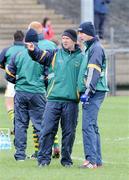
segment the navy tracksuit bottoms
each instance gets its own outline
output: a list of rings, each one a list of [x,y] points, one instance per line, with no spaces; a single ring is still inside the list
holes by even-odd
[[[73,144],[75,139],[75,135],[77,123],[78,111],[78,104],[74,102],[58,102],[48,101],[45,108],[43,121],[42,123],[41,136],[39,142],[39,143],[38,164],[50,164],[52,152],[52,147],[54,140],[55,135],[57,134],[59,122],[60,121],[62,132],[62,141],[61,156],[62,154],[61,160],[61,164],[63,165],[68,164],[72,164],[72,161],[71,156]]]
[[[82,115],[83,116],[82,120],[82,124],[83,142],[84,148],[85,160],[87,160],[91,162],[93,164],[102,165],[101,149],[100,138],[99,130],[98,125],[98,113],[101,105],[105,97],[105,92],[98,91],[97,93],[97,90],[93,97],[90,98],[89,103],[90,104],[83,104]]]
[[[46,101],[45,97],[43,94],[23,92],[16,91],[16,93],[14,99],[14,112],[15,110],[14,119],[14,128],[15,136],[14,143],[16,151],[15,155],[14,156],[16,160],[24,160],[26,156],[25,152],[27,144],[27,131],[29,124],[30,119],[36,131],[36,134],[40,135],[41,125],[41,123],[43,119],[43,115],[45,107]]]

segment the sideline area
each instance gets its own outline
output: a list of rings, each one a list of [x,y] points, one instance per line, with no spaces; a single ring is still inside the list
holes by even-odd
[[[49,167],[43,168],[38,168],[36,160],[27,160],[23,162],[16,162],[13,157],[14,151],[14,147],[10,150],[6,150],[0,151],[0,179],[5,180],[38,180],[42,179],[53,180],[77,180],[81,179],[81,180],[85,179],[92,180],[95,178],[95,180],[125,180],[129,179],[129,155],[128,157],[129,144],[129,97],[107,97],[104,103],[99,116],[99,125],[101,133],[102,147],[102,151],[104,166],[100,168],[94,170],[90,169],[79,169],[78,167],[82,162],[84,157],[83,154],[82,140],[81,125],[81,105],[80,108],[80,114],[78,124],[75,144],[74,145],[72,157],[73,157],[74,165],[72,168],[65,168],[60,165],[59,159],[52,159],[52,162]],[[7,127],[11,128],[11,123],[8,121],[4,103],[4,98],[3,94],[0,94],[0,127]],[[28,142],[27,155],[33,153],[32,130],[30,125],[28,132]],[[61,139],[61,135],[59,131],[59,136]],[[12,140],[13,143],[13,136],[11,136]]]

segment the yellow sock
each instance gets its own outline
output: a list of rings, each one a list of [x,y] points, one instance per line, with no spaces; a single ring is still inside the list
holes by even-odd
[[[14,110],[12,109],[8,111],[8,116],[10,121],[13,122],[14,118]]]
[[[54,139],[54,145],[53,143],[54,148],[60,147],[59,146],[58,136],[57,133]]]
[[[38,140],[39,142],[38,134],[37,136],[36,131],[34,127],[33,128],[33,135],[34,147],[36,157],[39,149],[39,143]]]

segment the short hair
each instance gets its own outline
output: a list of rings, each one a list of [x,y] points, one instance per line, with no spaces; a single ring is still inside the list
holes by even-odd
[[[30,29],[30,28],[35,30],[38,34],[43,33],[43,28],[41,23],[37,21],[33,21],[29,24],[28,29]]]
[[[14,40],[17,41],[23,41],[24,37],[24,33],[20,30],[17,30],[14,34]]]

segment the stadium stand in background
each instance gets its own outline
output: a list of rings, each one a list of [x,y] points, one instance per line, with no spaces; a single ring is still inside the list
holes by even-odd
[[[10,44],[13,33],[18,29],[25,31],[28,24],[32,21],[41,21],[45,16],[49,16],[52,21],[55,34],[59,37],[62,31],[66,28],[72,27],[76,29],[80,21],[80,1],[76,0],[68,0],[70,1],[62,0],[5,0],[7,1],[0,0],[0,50]],[[124,1],[125,3],[119,0],[113,0],[110,6],[110,11],[106,25],[105,30],[106,41],[103,44],[109,53],[108,52],[109,58],[109,69],[110,75],[109,73],[110,86],[113,86],[113,91],[115,91],[118,87],[129,90],[129,50],[128,46],[129,42],[129,20],[128,22],[129,14],[128,16],[129,1],[127,0]],[[0,69],[0,80],[1,82],[0,86],[5,86],[5,82],[2,74]],[[111,35],[110,30],[112,26],[114,30],[114,35]],[[114,92],[111,94],[115,94]],[[115,47],[115,52],[114,50]]]

